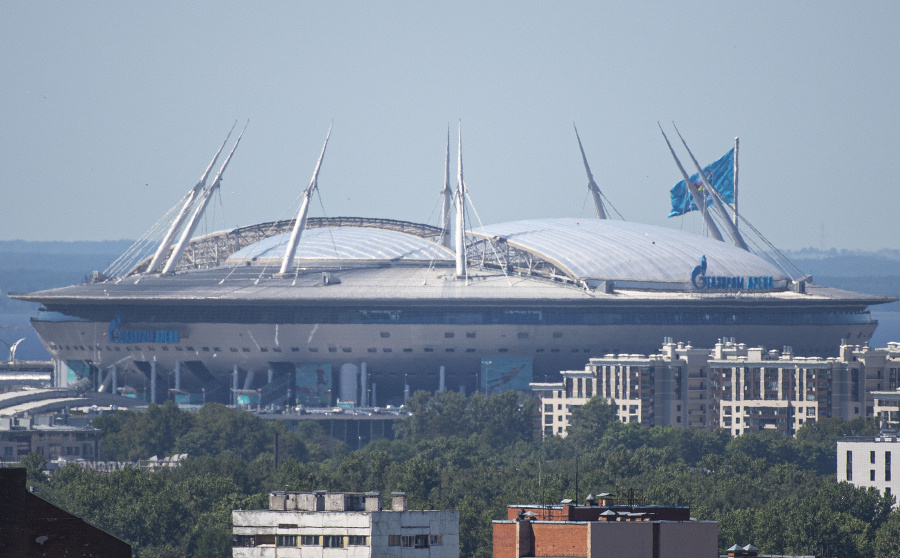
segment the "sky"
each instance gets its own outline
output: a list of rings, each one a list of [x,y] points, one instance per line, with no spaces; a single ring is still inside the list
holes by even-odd
[[[545,217],[591,217],[586,178],[573,128],[576,123],[596,181],[611,204],[628,220],[704,233],[698,216],[668,219],[668,189],[681,178],[656,124],[671,132],[674,121],[702,164],[720,158],[740,136],[739,206],[742,215],[781,249],[826,248],[873,250],[898,247],[900,196],[894,162],[900,152],[900,51],[897,47],[900,1],[585,2],[206,2],[18,2],[0,1],[0,240],[107,240],[140,237],[194,185],[234,123],[250,124],[224,176],[221,190],[198,233],[294,216],[297,198],[309,182],[329,125],[334,126],[319,179],[320,196],[310,215],[384,217],[437,224],[449,126],[454,187],[457,129],[461,125],[465,181],[474,207],[473,224]]]

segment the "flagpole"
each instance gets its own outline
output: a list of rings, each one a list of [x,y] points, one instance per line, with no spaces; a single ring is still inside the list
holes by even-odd
[[[734,220],[735,230],[737,230],[739,221],[738,204],[738,186],[739,156],[739,137],[735,137],[734,158],[734,168],[733,172],[734,186],[734,205],[733,203],[734,213],[733,218]]]

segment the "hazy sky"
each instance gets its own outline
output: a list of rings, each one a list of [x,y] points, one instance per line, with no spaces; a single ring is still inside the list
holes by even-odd
[[[454,135],[461,119],[466,182],[478,213],[485,223],[524,218],[591,215],[584,172],[571,124],[577,122],[597,183],[627,220],[700,231],[699,218],[667,219],[669,186],[681,179],[655,124],[675,121],[703,164],[720,157],[740,135],[740,207],[743,214],[781,248],[897,248],[899,240],[897,162],[900,151],[900,2],[795,1],[791,2],[442,2],[18,2],[7,0],[0,5],[0,239],[65,240],[137,238],[195,183],[234,121],[251,123],[226,173],[221,196],[203,229],[207,231],[281,218],[307,184],[330,122],[334,129],[319,181],[323,207],[316,201],[311,215],[375,216],[436,223],[448,122]]]

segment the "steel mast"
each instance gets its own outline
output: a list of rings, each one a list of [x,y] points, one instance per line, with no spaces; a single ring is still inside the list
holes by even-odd
[[[450,224],[450,216],[452,208],[452,191],[449,184],[449,157],[450,153],[449,148],[450,144],[449,133],[449,127],[448,125],[447,138],[447,145],[445,163],[445,178],[443,188],[441,191],[442,201],[441,224],[441,231],[440,244],[448,248],[450,247],[450,236],[449,232]]]
[[[592,196],[598,220],[599,219],[607,219],[606,212],[602,200],[600,190],[595,181],[591,172],[577,129],[577,128],[573,122],[573,127],[575,131],[588,179],[588,189]]]
[[[303,194],[303,199],[296,219],[279,273],[279,275],[283,275],[287,273],[293,262],[298,245],[307,220],[309,205],[312,195],[317,187],[317,179],[323,160],[327,145],[333,125],[329,127],[325,141],[310,182]]]
[[[223,143],[217,152],[200,179],[188,194],[180,212],[174,221],[157,250],[145,273],[155,273],[162,264],[165,253],[174,238],[184,222],[193,204],[196,200],[199,194],[205,186],[211,170],[225,146],[235,126],[233,126]]]
[[[458,279],[466,275],[466,257],[465,234],[465,187],[463,177],[463,169],[461,143],[461,122],[458,131],[459,136],[458,145],[458,179],[456,207],[456,229],[455,233],[456,247],[456,275]]]
[[[183,230],[182,235],[178,243],[175,247],[161,274],[168,274],[173,273],[181,258],[185,248],[192,236],[200,219],[214,192],[219,188],[223,174],[240,142],[244,132],[249,123],[245,126],[232,149],[226,158],[214,179],[213,183],[204,190],[198,204],[197,208]]]
[[[720,241],[724,241],[722,236],[705,205],[705,201],[696,188],[690,180],[688,175],[676,155],[666,135],[658,122],[658,126],[679,169],[685,182],[687,188],[691,195],[694,202],[701,211],[704,221],[711,236],[715,239]]]

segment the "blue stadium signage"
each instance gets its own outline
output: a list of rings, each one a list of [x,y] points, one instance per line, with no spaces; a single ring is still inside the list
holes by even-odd
[[[774,281],[772,276],[756,276],[750,277],[728,276],[706,276],[707,263],[705,255],[702,255],[700,264],[694,268],[691,274],[691,283],[694,288],[700,290],[765,290],[774,288]]]
[[[108,337],[112,343],[126,343],[130,344],[143,343],[176,344],[179,342],[179,332],[176,330],[132,330],[122,329],[122,321],[121,317],[118,313],[115,318],[110,322],[108,330]]]

